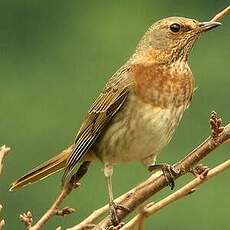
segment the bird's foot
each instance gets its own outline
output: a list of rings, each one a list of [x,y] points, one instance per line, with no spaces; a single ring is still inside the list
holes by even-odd
[[[163,164],[158,164],[150,165],[148,168],[149,171],[162,170],[163,173],[168,184],[171,189],[172,190],[173,190],[175,186],[175,181],[174,181],[176,174],[177,176],[180,172],[173,166],[166,163],[161,163]]]
[[[110,215],[111,221],[113,225],[114,226],[120,225],[119,224],[120,221],[117,214],[117,205],[113,202],[111,202],[110,205]]]
[[[120,226],[121,228],[124,224],[120,222],[117,212],[117,210],[130,211],[129,208],[126,207],[121,205],[117,205],[116,203],[112,202],[110,204],[110,215],[111,221],[114,227],[117,227],[118,230]]]

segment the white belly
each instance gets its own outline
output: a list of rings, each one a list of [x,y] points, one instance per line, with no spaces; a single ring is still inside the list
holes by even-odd
[[[143,161],[148,160],[144,163],[150,164],[149,160],[153,162],[156,156],[159,152],[170,140],[181,118],[185,108],[182,106],[176,109],[163,109],[159,107],[154,107],[150,104],[146,104],[139,100],[138,101],[134,95],[130,95],[127,102],[119,112],[115,116],[111,122],[104,135],[100,139],[95,149],[96,150],[96,154],[103,162],[114,163],[136,161]]]

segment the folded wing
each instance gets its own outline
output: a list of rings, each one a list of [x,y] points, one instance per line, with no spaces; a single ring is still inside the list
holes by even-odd
[[[116,113],[121,107],[124,103],[126,99],[129,92],[130,85],[132,84],[128,75],[129,69],[125,68],[122,68],[114,75],[106,85],[103,91],[95,102],[90,109],[79,131],[75,140],[74,147],[71,154],[66,163],[64,173],[62,179],[62,184],[68,182],[70,178],[73,174],[75,167],[82,158],[90,149],[97,139],[105,127]]]

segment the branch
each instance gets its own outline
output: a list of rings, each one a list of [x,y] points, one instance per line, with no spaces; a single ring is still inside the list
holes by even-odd
[[[8,153],[10,150],[10,148],[5,146],[6,145],[4,145],[0,147],[0,175],[2,174],[3,168],[3,161],[5,157]],[[5,224],[5,222],[3,218],[1,221],[0,219],[0,230],[2,230]],[[2,209],[2,206],[0,203],[0,213]]]
[[[69,214],[73,213],[75,210],[68,207],[61,209],[59,208],[61,204],[64,200],[71,192],[75,188],[79,187],[80,183],[79,182],[86,172],[87,172],[90,162],[83,162],[76,173],[72,177],[70,181],[65,185],[64,186],[61,191],[57,198],[51,206],[47,211],[36,224],[32,226],[33,221],[31,212],[29,211],[26,213],[21,214],[20,217],[21,221],[25,224],[28,230],[38,230],[42,228],[48,221],[50,219],[55,215],[63,216]]]
[[[3,218],[1,221],[0,219],[0,230],[2,230],[5,224],[5,222]],[[0,203],[0,213],[2,209],[2,205]]]
[[[154,204],[151,204],[153,203],[147,205],[143,208],[141,213],[137,215],[132,219],[124,226],[120,229],[123,230],[129,230],[136,226],[137,226],[138,222],[141,221],[143,222],[145,218],[147,218],[166,206],[177,200],[185,197],[192,192],[195,191],[195,188],[208,180],[213,177],[218,175],[220,173],[230,168],[230,160],[228,160],[221,164],[220,164],[214,168],[212,170],[208,171],[205,170],[201,175],[194,179],[178,190],[165,198]]]
[[[10,148],[5,146],[6,145],[4,145],[0,147],[0,176],[2,174],[3,166],[3,160],[4,158],[10,150]]]
[[[175,180],[181,176],[191,171],[196,164],[210,153],[215,149],[226,142],[230,140],[230,123],[224,127],[221,127],[221,120],[217,118],[216,113],[212,111],[210,122],[212,133],[209,137],[196,148],[191,152],[182,160],[178,162],[174,165],[175,169],[179,173],[175,175]],[[168,185],[164,175],[161,172],[157,172],[149,177],[148,179],[135,187],[115,200],[116,204],[126,207],[126,209],[119,210],[117,211],[119,220],[123,219],[134,210],[142,204],[142,203]],[[67,230],[78,230],[83,229],[92,223],[101,216],[108,210],[108,205],[107,205],[95,211],[79,224]],[[98,224],[94,229],[108,229],[112,224],[108,215],[107,217]]]
[[[211,21],[215,21],[218,22],[222,20],[226,15],[230,13],[230,6],[227,6],[226,8],[212,18]]]

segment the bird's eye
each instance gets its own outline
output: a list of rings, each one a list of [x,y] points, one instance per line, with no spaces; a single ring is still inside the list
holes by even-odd
[[[179,32],[181,28],[180,24],[176,23],[174,23],[170,25],[170,29],[171,31],[177,33],[175,32]]]

